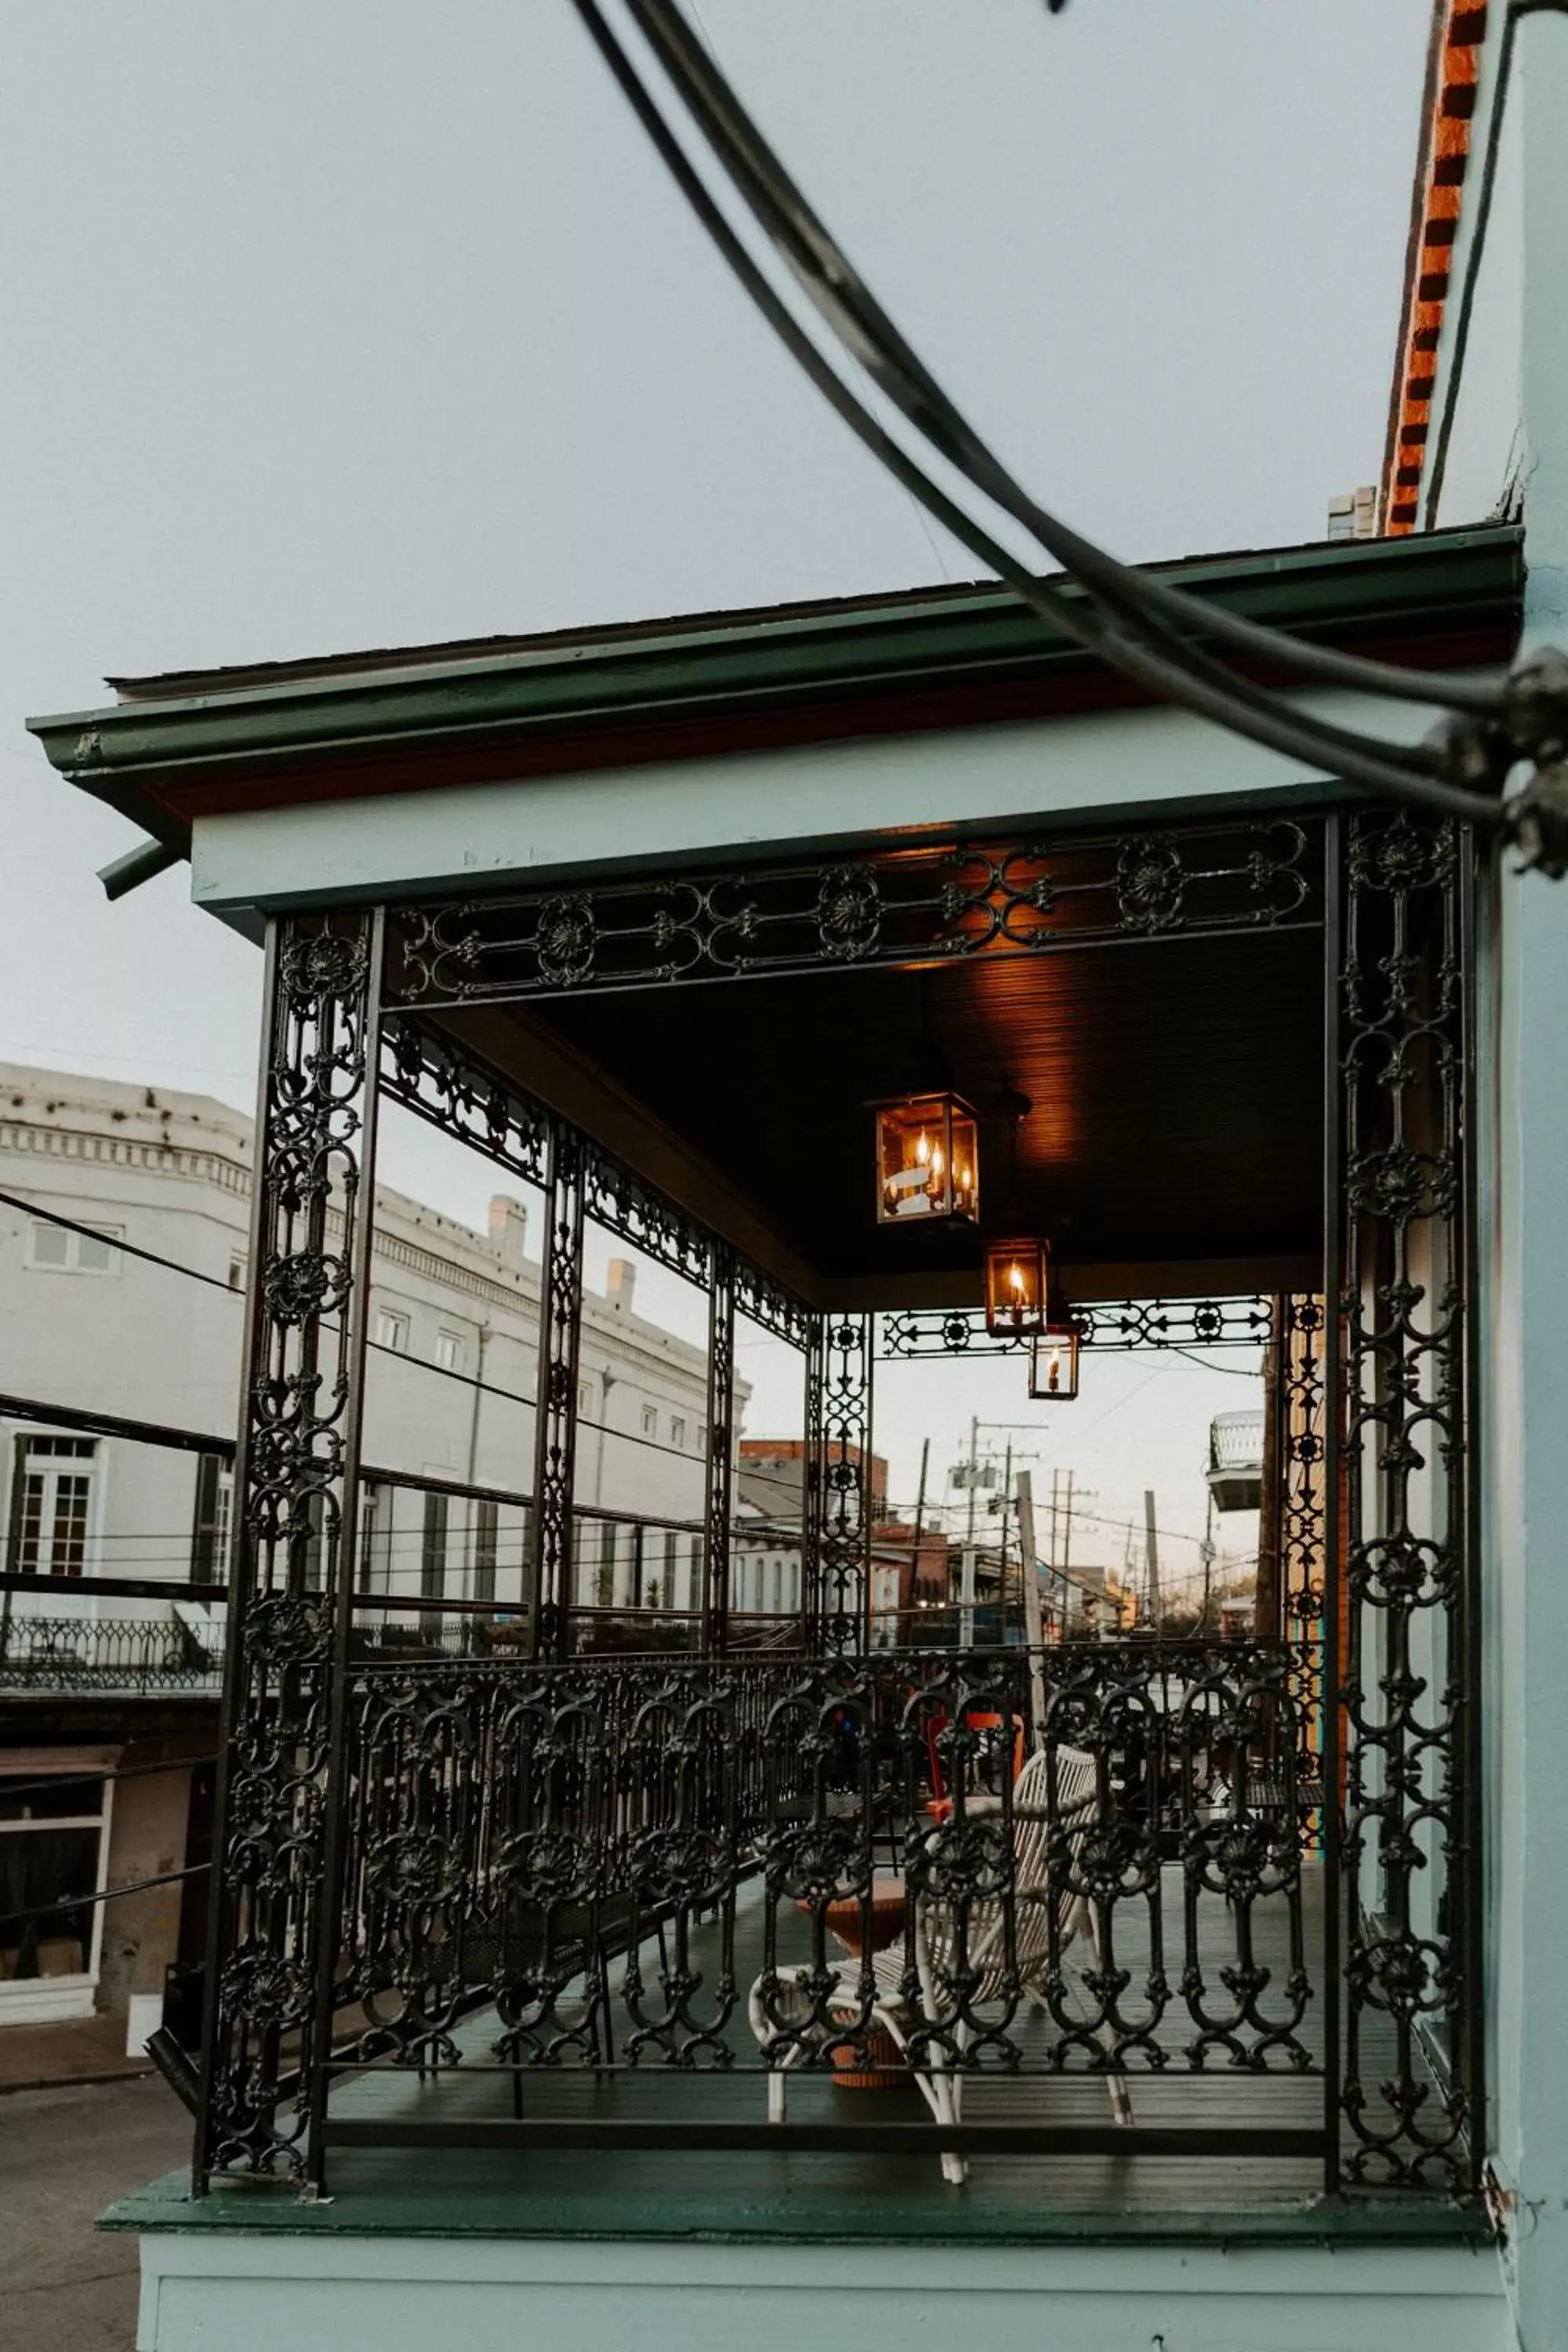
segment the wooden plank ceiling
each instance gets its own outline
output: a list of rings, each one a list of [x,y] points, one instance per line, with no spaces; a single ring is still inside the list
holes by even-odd
[[[924,972],[869,971],[717,982],[563,1000],[529,1013],[613,1077],[751,1199],[820,1275],[899,1284],[910,1274],[978,1267],[982,1243],[971,1228],[879,1228],[875,1221],[872,1100],[945,1086],[967,1096],[980,1113],[984,1222],[1047,1231],[1070,1279],[1070,1266],[1313,1255],[1320,1244],[1321,1169],[1321,933],[1306,930],[1124,943],[1024,960],[994,958]],[[1015,1187],[1008,1128],[994,1108],[1004,1087],[1019,1088],[1036,1106],[1020,1130]]]

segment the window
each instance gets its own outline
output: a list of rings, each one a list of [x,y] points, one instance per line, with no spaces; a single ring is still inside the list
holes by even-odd
[[[409,1320],[407,1315],[384,1307],[377,1310],[374,1318],[374,1339],[376,1346],[400,1352],[406,1352],[409,1336]]]
[[[498,1546],[498,1505],[493,1501],[480,1499],[475,1503],[473,1573],[473,1598],[479,1601],[492,1601],[495,1594]]]
[[[435,1361],[437,1367],[448,1371],[458,1371],[462,1370],[464,1356],[464,1343],[462,1334],[457,1331],[444,1328],[438,1331],[436,1339]]]
[[[671,1444],[676,1446],[684,1446],[686,1440],[686,1423],[683,1417],[678,1415],[671,1418],[670,1428],[670,1436]]]
[[[31,1771],[26,1788],[9,1795],[5,1776],[0,1776],[0,1994],[5,1983],[26,1979],[82,1978],[95,1971],[99,1906],[68,1899],[97,1893],[101,1879],[106,1784],[70,1778],[60,1789],[39,1788]]]
[[[578,1412],[585,1416],[592,1412],[593,1397],[591,1382],[586,1380],[580,1381],[578,1389]]]
[[[121,1254],[112,1244],[119,1236],[119,1228],[105,1228],[92,1234],[73,1230],[36,1217],[29,1228],[27,1264],[35,1269],[113,1276],[120,1270]]]
[[[705,1423],[698,1423],[696,1438],[696,1448],[700,1453],[706,1453],[708,1438],[707,1427]]]
[[[84,1571],[97,1440],[78,1437],[18,1436],[13,1481],[9,1558],[14,1570],[25,1574],[79,1577]]]
[[[329,1506],[328,1497],[319,1491],[308,1494],[304,1498],[302,1517],[306,1531],[304,1564],[304,1581],[307,1589],[314,1591],[323,1590],[324,1531]],[[334,1507],[331,1520],[331,1566],[335,1576],[337,1522]]]
[[[426,1598],[441,1598],[445,1594],[447,1538],[448,1497],[444,1494],[427,1492],[425,1496],[421,1560],[421,1595]]]
[[[224,1581],[229,1570],[232,1516],[233,1479],[230,1465],[218,1455],[207,1454],[198,1457],[190,1574],[194,1582]]]
[[[653,1405],[645,1403],[641,1409],[641,1429],[643,1436],[657,1436],[658,1420],[657,1409]]]
[[[375,1481],[364,1481],[360,1494],[359,1556],[356,1575],[362,1589],[384,1592],[390,1589],[390,1497]]]
[[[229,1289],[242,1292],[246,1282],[246,1261],[241,1255],[232,1255],[229,1259],[227,1279]]]

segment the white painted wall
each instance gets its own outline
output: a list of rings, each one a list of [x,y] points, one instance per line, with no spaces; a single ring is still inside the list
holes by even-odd
[[[611,862],[623,871],[638,860],[805,847],[868,834],[1113,813],[1120,820],[1131,805],[1196,807],[1260,792],[1281,795],[1321,782],[1322,775],[1176,711],[1139,709],[922,735],[779,749],[384,797],[367,823],[364,803],[320,803],[197,818],[193,835],[192,891],[196,903],[228,911],[343,893],[395,892],[414,884],[462,890]],[[1301,708],[1383,737],[1414,740],[1431,724],[1431,713],[1344,694],[1312,692],[1299,697]]]
[[[1491,1444],[1486,1482],[1490,1922],[1489,1961],[1493,2163],[1513,2213],[1505,2262],[1524,2352],[1555,2352],[1568,2337],[1568,2039],[1562,1985],[1568,1944],[1568,1851],[1562,1794],[1568,1782],[1568,1710],[1563,1702],[1563,1660],[1568,1657],[1568,1446],[1564,1446],[1563,1332],[1568,1326],[1568,888],[1503,874],[1498,889],[1499,943],[1492,973],[1492,1130],[1498,1189],[1484,1201],[1490,1279],[1484,1388]],[[1542,13],[1520,22],[1512,94],[1521,178],[1518,263],[1526,294],[1521,343],[1523,432],[1528,449],[1526,644],[1568,644],[1568,18]]]
[[[1418,2343],[1422,2352],[1510,2352],[1508,2316],[1491,2257],[1452,2248],[1265,2250],[1113,2246],[745,2244],[302,2236],[266,2229],[144,2234],[138,2352],[275,2352],[279,2343],[331,2344],[335,2352],[405,2352],[440,2340],[481,2352],[573,2344],[598,2352],[792,2352],[810,2345],[829,2352],[910,2352],[910,2347],[982,2343],[992,2352],[1387,2352],[1391,2343]]]

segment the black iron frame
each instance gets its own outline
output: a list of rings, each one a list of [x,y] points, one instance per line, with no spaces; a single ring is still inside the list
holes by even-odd
[[[710,1427],[729,1428],[727,1342],[737,1308],[805,1349],[807,1402],[806,1643],[816,1657],[847,1656],[868,1641],[873,1317],[816,1314],[551,1110],[478,1066],[430,1018],[442,1004],[772,971],[900,966],[1321,920],[1307,851],[1320,839],[1325,966],[1325,1320],[1321,1354],[1321,1432],[1295,1449],[1298,1476],[1321,1464],[1322,1841],[1326,1906],[1324,2179],[1474,2193],[1480,2137],[1479,1685],[1469,1455],[1473,1055],[1468,901],[1476,852],[1465,833],[1422,818],[1329,814],[1324,820],[1140,833],[1042,845],[900,853],[846,865],[618,885],[438,908],[279,919],[271,927],[221,1784],[219,1898],[214,1905],[197,2182],[227,2169],[321,2181],[329,2131],[326,2105],[342,1851],[359,1424],[375,1084],[547,1192],[537,1439],[533,1634],[540,1663],[563,1658],[567,1637],[576,1340],[584,1223],[592,1214],[709,1289],[716,1345]],[[1101,1346],[1258,1343],[1257,1301],[1095,1309],[1085,1336]],[[886,1353],[968,1352],[976,1343],[970,1318],[886,1318]],[[728,1479],[709,1476],[709,1644],[725,1633]],[[1375,2090],[1360,2077],[1364,2024],[1381,2011],[1397,2031],[1399,2078]],[[1422,1525],[1425,1431],[1437,1447],[1441,1521]],[[1419,1873],[1438,1868],[1447,1885],[1443,1911],[1419,1906]],[[324,1591],[305,1576],[311,1541],[328,1564]],[[380,1035],[382,972],[393,982],[384,1042]],[[1434,2066],[1445,2086],[1438,2115],[1425,2086]],[[336,1351],[322,1346],[329,1315],[344,1333]],[[344,1231],[329,1247],[329,1202]],[[1169,2135],[1173,2154],[1205,2137]]]

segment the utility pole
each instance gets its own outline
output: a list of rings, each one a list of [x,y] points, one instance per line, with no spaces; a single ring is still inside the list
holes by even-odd
[[[1036,1743],[1044,1746],[1046,1710],[1046,1690],[1043,1654],[1043,1633],[1031,1474],[1022,1470],[1016,1482],[1025,1633],[1030,1656],[1031,1700]]]
[[[978,1416],[972,1418],[970,1448],[967,1469],[967,1505],[965,1541],[961,1561],[961,1594],[960,1647],[967,1650],[973,1646],[975,1581],[975,1547],[976,1483],[978,1465]]]
[[[911,1611],[919,1606],[920,1564],[931,1443],[929,1435],[923,1439],[911,1553],[910,1594],[910,1599]]]
[[[1009,1552],[1008,1526],[1012,1499],[1012,1441],[1010,1437],[1006,1440],[1002,1496],[1000,1556],[998,1567],[998,1587],[999,1636],[1005,1622]]]
[[[1146,1538],[1145,1547],[1148,1610],[1156,1635],[1160,1633],[1163,1624],[1163,1612],[1160,1588],[1155,1495],[1153,1490],[1146,1489],[1144,1493]]]

